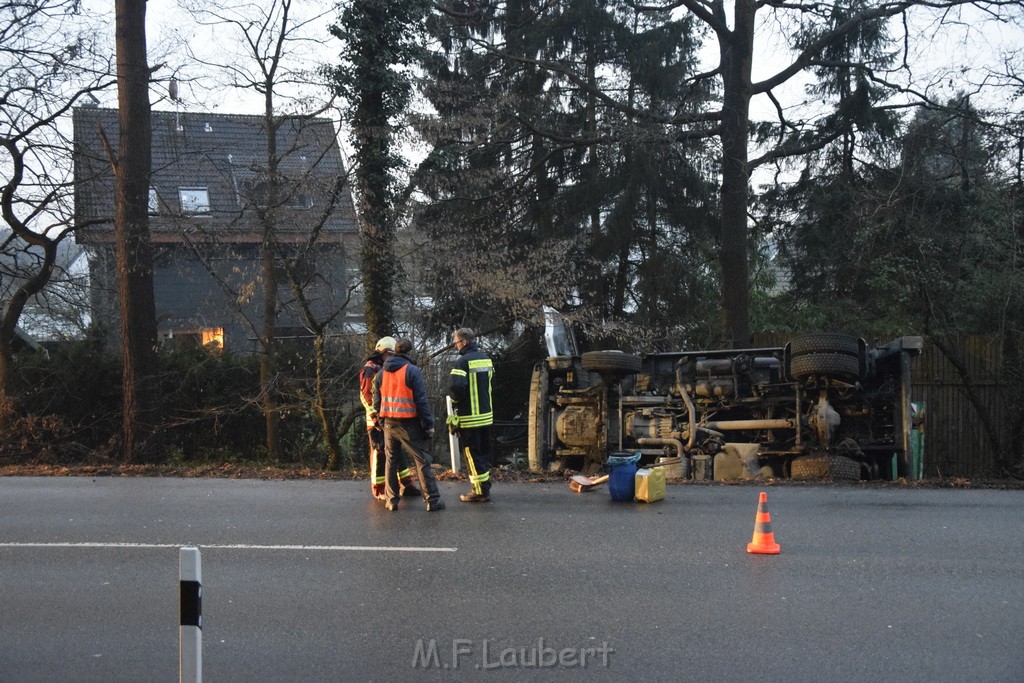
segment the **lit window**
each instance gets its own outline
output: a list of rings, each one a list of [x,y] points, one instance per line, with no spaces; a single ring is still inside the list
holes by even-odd
[[[206,348],[212,350],[222,350],[224,338],[223,328],[217,327],[215,328],[202,328],[200,331],[202,339],[202,345]]]
[[[162,344],[177,347],[201,347],[213,352],[222,351],[224,343],[224,332],[222,327],[213,327],[209,328],[179,328],[161,331],[159,336]]]
[[[193,214],[209,213],[210,207],[208,189],[204,187],[195,187],[191,188],[179,188],[179,200],[182,213]]]

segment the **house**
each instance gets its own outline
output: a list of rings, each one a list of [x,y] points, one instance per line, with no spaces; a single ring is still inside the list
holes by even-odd
[[[159,336],[163,343],[195,344],[242,353],[255,351],[262,326],[263,292],[260,264],[264,231],[271,229],[277,260],[278,302],[277,337],[296,339],[310,336],[292,281],[300,283],[302,297],[318,320],[331,319],[335,330],[362,324],[361,303],[349,301],[358,261],[358,232],[355,213],[333,124],[329,120],[294,117],[282,121],[276,136],[275,174],[270,174],[267,134],[262,116],[156,111],[152,113],[152,171],[149,201],[151,242],[154,254],[154,290]],[[117,325],[117,288],[114,231],[114,179],[104,139],[116,150],[118,143],[118,110],[91,106],[74,110],[76,240],[88,251],[93,320]]]

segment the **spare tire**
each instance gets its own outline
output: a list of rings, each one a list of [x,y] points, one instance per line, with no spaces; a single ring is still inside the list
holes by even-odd
[[[586,352],[582,354],[581,359],[582,368],[590,372],[628,374],[638,372],[641,366],[641,358],[637,355],[626,353],[620,350],[607,350]]]
[[[790,342],[790,354],[792,358],[808,354],[825,353],[832,353],[850,355],[859,357],[860,351],[859,339],[851,335],[835,333],[813,333],[800,336]]]
[[[856,379],[860,374],[860,365],[858,357],[837,353],[809,353],[796,357],[791,357],[789,372],[790,376],[797,380],[802,380],[815,375],[838,378]]]
[[[798,457],[791,462],[790,477],[795,480],[824,479],[830,479],[834,481],[856,481],[861,479],[861,467],[859,462],[848,457],[832,455],[811,455]]]

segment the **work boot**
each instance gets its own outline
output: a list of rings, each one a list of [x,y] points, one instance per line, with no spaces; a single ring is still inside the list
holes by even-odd
[[[445,503],[439,500],[433,503],[428,502],[426,505],[426,508],[428,512],[440,511],[445,509]]]
[[[461,494],[459,499],[463,502],[472,503],[478,503],[489,502],[489,495],[473,492],[466,494]]]
[[[401,480],[401,495],[404,497],[422,497],[422,492],[416,485],[411,477],[406,478]]]

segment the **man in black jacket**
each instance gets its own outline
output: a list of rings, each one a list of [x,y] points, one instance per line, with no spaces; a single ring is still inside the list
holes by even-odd
[[[460,328],[453,333],[453,341],[460,355],[451,371],[449,394],[453,400],[456,414],[449,418],[449,425],[458,430],[460,443],[467,460],[472,488],[470,493],[459,495],[462,502],[486,502],[490,501],[491,435],[493,420],[492,385],[493,367],[492,360],[477,347],[475,333],[470,328]]]

